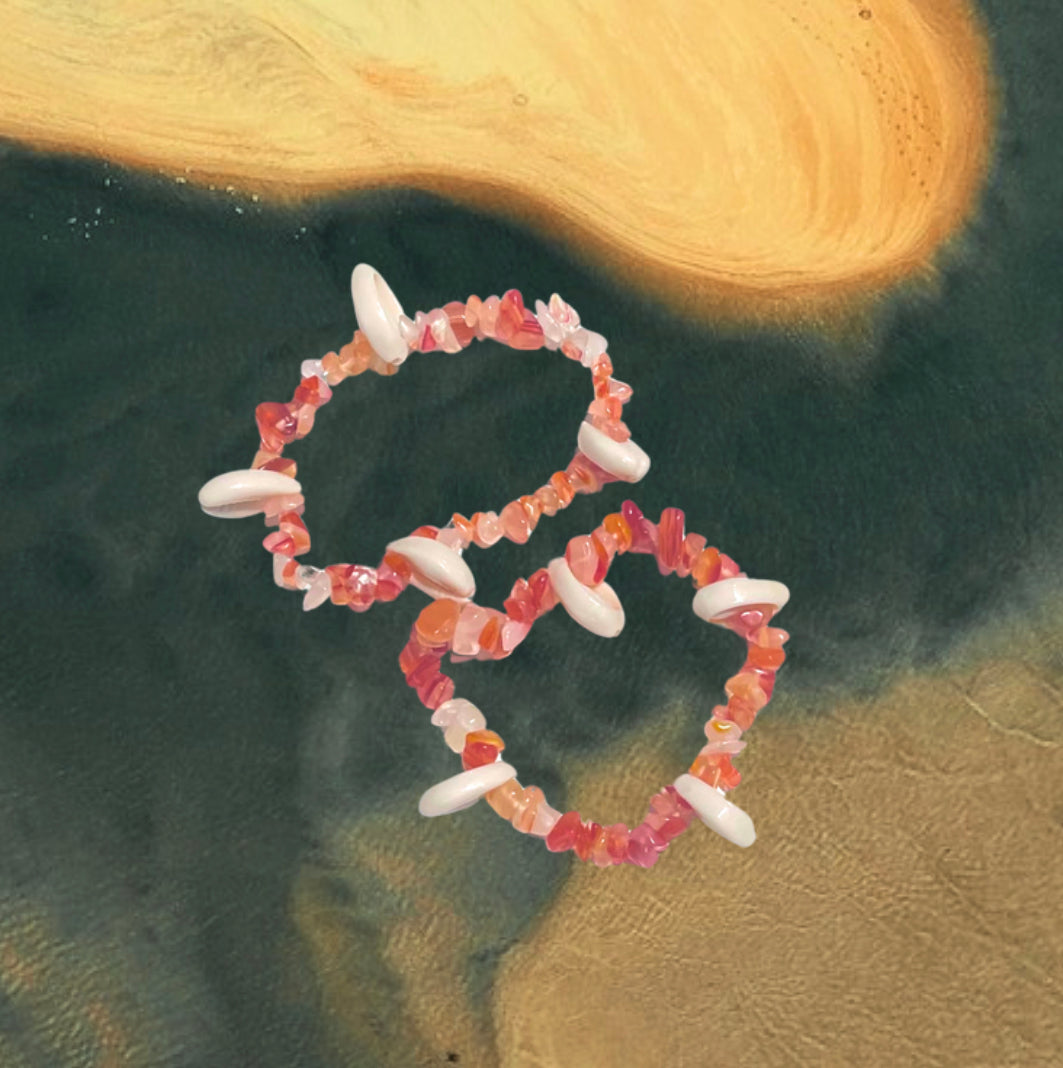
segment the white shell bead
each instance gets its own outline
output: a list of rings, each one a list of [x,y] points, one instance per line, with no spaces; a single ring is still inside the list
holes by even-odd
[[[402,555],[410,564],[413,570],[411,583],[433,598],[448,597],[463,600],[471,598],[475,593],[476,588],[474,576],[468,566],[457,551],[435,539],[418,536],[410,536],[390,543],[386,550]]]
[[[301,493],[301,485],[297,480],[275,471],[256,469],[247,469],[228,472],[210,480],[199,490],[198,499],[200,506],[205,513],[220,518],[242,518],[262,512],[266,501],[274,497],[294,495]]]
[[[605,582],[589,587],[580,582],[573,574],[564,558],[555,558],[548,566],[548,572],[551,582],[561,604],[573,620],[593,633],[603,637],[610,638],[618,636],[626,623],[623,608],[614,590]]]
[[[510,765],[502,761],[495,762],[465,771],[432,786],[421,796],[418,807],[421,816],[432,817],[450,814],[469,808],[487,793],[516,776],[516,770]]]
[[[678,777],[673,784],[677,792],[694,810],[703,823],[730,842],[746,849],[754,843],[756,836],[753,821],[747,813],[728,800],[722,792],[690,774],[683,774]]]
[[[402,307],[391,289],[379,273],[370,265],[362,263],[357,265],[352,273],[351,290],[355,313],[359,328],[371,346],[384,362],[398,365],[405,361],[409,353],[409,348],[400,329],[400,317],[404,315]]]
[[[780,609],[789,601],[789,589],[778,581],[743,578],[732,578],[708,584],[699,590],[693,600],[693,611],[704,620],[712,623],[721,615],[749,605],[770,604]]]
[[[650,469],[650,459],[647,453],[631,439],[623,442],[617,442],[585,420],[581,424],[578,434],[578,447],[581,452],[600,467],[621,480],[631,483],[639,482]]]

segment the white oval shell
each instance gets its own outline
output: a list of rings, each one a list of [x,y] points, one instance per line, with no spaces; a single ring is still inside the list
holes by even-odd
[[[593,587],[586,586],[575,577],[564,558],[555,558],[548,566],[549,577],[560,602],[572,619],[593,633],[603,637],[610,638],[618,636],[625,625],[624,610],[614,590],[605,581]]]
[[[351,279],[351,290],[355,313],[359,328],[382,360],[397,365],[405,361],[409,353],[409,348],[399,328],[399,319],[404,313],[401,305],[388,285],[377,271],[369,265],[362,263],[355,266]]]
[[[599,466],[622,481],[633,483],[640,481],[650,469],[650,459],[647,453],[631,439],[624,442],[615,441],[605,433],[584,420],[581,424],[578,434],[578,447],[581,452]]]
[[[677,792],[694,810],[703,823],[730,842],[746,849],[754,843],[756,836],[753,820],[746,812],[728,800],[722,792],[690,774],[683,774],[678,777],[673,784]]]
[[[433,817],[450,814],[469,808],[487,793],[516,776],[516,770],[510,765],[502,761],[467,770],[432,786],[421,796],[418,807],[420,814],[426,817]]]
[[[720,615],[748,605],[771,604],[781,609],[789,600],[789,589],[778,581],[743,578],[732,578],[708,584],[699,590],[693,600],[693,611],[702,619],[712,623]]]
[[[410,536],[391,543],[387,546],[387,551],[398,553],[407,559],[414,571],[410,582],[433,598],[447,597],[462,600],[470,599],[475,593],[476,588],[474,576],[458,552],[434,539],[418,536]]]
[[[212,479],[203,485],[198,494],[198,501],[203,511],[210,515],[221,518],[242,518],[262,512],[265,501],[273,497],[293,495],[301,493],[301,485],[297,480],[275,471],[254,469],[227,472]]]

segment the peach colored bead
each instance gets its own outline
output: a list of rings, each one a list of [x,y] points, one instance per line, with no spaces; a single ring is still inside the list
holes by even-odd
[[[742,734],[741,730],[734,722],[714,716],[705,723],[704,732],[710,743],[726,742],[733,738],[737,740]],[[723,711],[722,706],[717,706],[717,709]]]
[[[517,499],[528,517],[532,530],[536,526],[542,513],[542,508],[540,503],[534,495],[524,495]]]
[[[591,536],[581,535],[571,539],[566,548],[565,559],[571,571],[578,581],[587,586],[596,586],[603,581],[608,570],[608,560],[595,543]]]
[[[475,604],[467,604],[463,608],[453,635],[452,650],[455,655],[463,657],[476,656],[480,649],[479,637],[489,618],[489,614],[487,610]]]
[[[523,791],[516,779],[512,779],[486,794],[485,798],[492,809],[502,818],[508,821],[518,810]]]
[[[516,289],[510,289],[501,297],[495,335],[498,340],[508,343],[520,329],[523,322],[525,311],[521,294]]]
[[[511,822],[515,829],[522,833],[529,834],[534,824],[538,809],[545,800],[544,792],[538,787],[533,785],[524,789],[518,802],[517,809],[511,817]]]
[[[427,645],[442,645],[448,642],[455,632],[462,606],[459,602],[444,598],[432,602],[422,610],[415,624],[416,635]]]
[[[574,459],[566,469],[566,473],[575,492],[592,493],[597,492],[601,487],[602,481],[597,472],[590,462],[585,462],[580,459]]]
[[[356,376],[361,374],[369,368],[374,354],[372,347],[361,332],[357,331],[351,341],[342,347],[338,355],[339,365],[346,376]]]
[[[730,557],[726,554],[720,552],[720,570],[719,579],[722,580],[739,576],[741,573],[738,564]]]
[[[280,530],[292,539],[294,548],[290,555],[297,556],[309,551],[311,545],[309,532],[298,513],[292,512],[286,512],[280,518]]]
[[[614,369],[611,359],[607,353],[602,353],[596,358],[592,368],[592,374],[595,379],[607,379],[611,377]]]
[[[499,517],[494,511],[482,513],[476,513],[474,520],[475,535],[474,539],[477,546],[483,548],[490,547],[500,540],[504,533],[502,523]]]
[[[574,499],[575,491],[569,478],[565,472],[558,471],[553,474],[549,481],[551,486],[557,494],[562,508],[566,507]]]
[[[591,854],[592,849],[602,831],[601,825],[592,821],[588,823],[582,823],[576,832],[574,848],[578,858],[582,861],[588,860]]]
[[[506,620],[501,626],[501,648],[504,655],[508,655],[525,639],[531,628],[531,621]]]
[[[491,295],[484,300],[478,312],[478,336],[492,338],[496,336],[497,325],[501,302],[499,296]]]
[[[530,576],[527,581],[538,604],[537,615],[541,615],[552,610],[559,602],[557,594],[550,579],[548,568],[540,568]]]
[[[279,516],[286,512],[294,511],[301,515],[305,510],[305,498],[300,494],[295,493],[268,498],[263,502],[262,509],[266,525],[275,525],[279,520]]]
[[[702,750],[695,759],[690,768],[689,773],[714,788],[729,790],[739,785],[741,780],[741,775],[731,762],[729,754],[712,751]]]
[[[728,679],[725,685],[725,691],[730,698],[736,698],[753,704],[758,710],[768,703],[758,679],[754,674],[746,672],[740,672]]]
[[[706,539],[703,535],[691,533],[685,536],[682,544],[679,561],[676,566],[676,575],[682,578],[690,575],[695,562],[706,546]]]
[[[613,860],[608,847],[609,829],[596,824],[596,833],[589,849],[589,857],[594,864],[599,867],[607,867],[613,864]]]
[[[518,501],[512,501],[503,508],[500,517],[504,534],[508,539],[518,544],[527,543],[531,533],[531,525],[527,513]]]
[[[296,414],[297,420],[297,424],[296,437],[301,439],[309,434],[313,427],[314,421],[316,414],[316,409],[310,405],[304,405],[299,408]]]
[[[296,580],[296,575],[299,565],[293,558],[278,554],[273,556],[273,568],[274,580],[277,585],[287,589],[294,590],[299,589]]]
[[[329,352],[322,359],[322,368],[327,383],[331,386],[335,386],[341,383],[348,375],[342,368],[338,354],[334,352]]]
[[[454,513],[451,518],[451,524],[459,533],[466,546],[475,540],[475,531],[473,522],[459,513]]]
[[[605,847],[611,862],[615,864],[622,863],[627,853],[629,837],[629,830],[623,823],[616,823],[606,829],[605,840]]]
[[[545,486],[536,491],[535,496],[539,502],[542,513],[549,517],[553,516],[561,509],[561,504],[556,490],[551,486]]]
[[[375,373],[384,377],[389,377],[399,372],[400,363],[391,363],[382,359],[379,355],[373,352],[370,358],[369,369]]]
[[[772,671],[777,670],[785,660],[787,654],[780,648],[766,648],[756,645],[750,645],[747,655],[747,663],[752,667]]]

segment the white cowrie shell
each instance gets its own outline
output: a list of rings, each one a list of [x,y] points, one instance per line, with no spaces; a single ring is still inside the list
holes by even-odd
[[[469,808],[487,793],[516,776],[516,770],[510,765],[502,761],[495,762],[465,771],[431,786],[420,798],[418,808],[421,816],[432,817],[450,814]]]
[[[264,503],[271,498],[301,493],[301,484],[296,480],[279,472],[257,469],[248,469],[228,472],[212,478],[199,489],[198,500],[203,511],[209,515],[221,518],[242,518],[262,512]]]
[[[581,424],[578,434],[578,447],[581,452],[600,467],[621,480],[631,483],[639,482],[646,474],[650,467],[650,459],[647,453],[631,439],[624,442],[616,442],[606,434],[585,420]]]
[[[433,598],[447,597],[462,600],[470,599],[475,593],[476,588],[474,576],[458,552],[434,539],[418,536],[409,536],[390,543],[386,551],[399,553],[409,562],[413,570],[411,583]]]
[[[593,587],[586,586],[575,577],[564,558],[555,558],[548,566],[548,572],[551,582],[561,604],[573,620],[593,633],[603,637],[610,638],[618,636],[626,623],[623,608],[614,590],[605,581]]]
[[[746,849],[754,843],[756,836],[753,820],[746,812],[728,800],[722,792],[690,774],[682,774],[673,783],[677,792],[694,810],[703,823],[730,842]]]
[[[708,584],[699,590],[693,600],[693,611],[706,622],[713,622],[721,615],[749,605],[770,604],[780,609],[789,601],[789,589],[778,581],[744,578],[732,578]]]
[[[351,280],[351,290],[355,313],[359,328],[376,353],[387,363],[398,365],[404,362],[409,353],[409,348],[400,330],[399,322],[404,313],[401,305],[388,285],[376,269],[362,262],[353,269]]]

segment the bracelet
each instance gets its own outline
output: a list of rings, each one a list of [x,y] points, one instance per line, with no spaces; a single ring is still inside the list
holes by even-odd
[[[666,507],[657,525],[646,519],[634,503],[626,500],[620,513],[609,514],[594,532],[570,540],[565,555],[514,585],[502,612],[447,598],[436,599],[422,610],[398,659],[401,669],[453,751],[460,753],[464,771],[431,787],[421,797],[418,810],[428,818],[462,811],[484,796],[491,807],[518,830],[543,839],[551,852],[574,850],[579,859],[602,867],[624,863],[650,868],[670,842],[688,827],[694,816],[735,845],[747,847],[756,839],[752,819],[724,796],[741,778],[730,759],[746,746],[742,736],[771,697],[788,633],[767,624],[790,598],[783,583],[748,578],[730,557],[707,545],[705,536],[685,532],[684,512]],[[637,828],[584,821],[576,810],[562,813],[550,806],[538,786],[521,787],[514,768],[500,758],[505,744],[473,703],[454,696],[454,682],[440,671],[446,654],[454,661],[504,658],[526,637],[534,623],[559,603],[578,624],[603,637],[616,637],[624,627],[624,613],[618,597],[605,580],[614,558],[628,551],[655,555],[660,573],[691,577],[696,591],[692,609],[702,619],[734,631],[747,642],[747,662],[724,684],[728,703],[714,707],[705,727],[707,741],[688,771],[653,796],[646,816]]]
[[[261,403],[254,412],[261,442],[249,469],[228,472],[208,481],[199,492],[200,507],[211,516],[236,519],[264,512],[266,525],[279,528],[262,542],[272,555],[274,581],[283,588],[304,592],[303,609],[310,610],[329,600],[361,613],[378,601],[393,601],[411,584],[435,598],[472,598],[476,582],[461,553],[471,543],[485,549],[504,537],[516,543],[526,543],[542,515],[553,516],[581,493],[594,493],[611,481],[638,482],[650,468],[649,456],[633,441],[620,415],[632,393],[631,387],[614,378],[605,338],[581,326],[576,312],[555,293],[547,304],[537,300],[535,314],[528,311],[517,289],[482,300],[475,296],[408,319],[389,286],[374,268],[360,263],[352,273],[351,290],[358,327],[350,343],[318,360],[303,361],[300,383],[289,403]],[[319,568],[299,564],[295,559],[310,550],[310,533],[302,518],[305,504],[294,461],[282,455],[285,446],[311,432],[317,411],[331,400],[332,387],[369,369],[383,375],[394,375],[411,352],[459,352],[474,340],[492,339],[517,350],[556,349],[591,371],[594,396],[578,432],[578,448],[571,462],[531,495],[518,496],[499,511],[477,512],[469,519],[456,512],[442,529],[426,525],[389,544],[377,567],[341,563]]]

